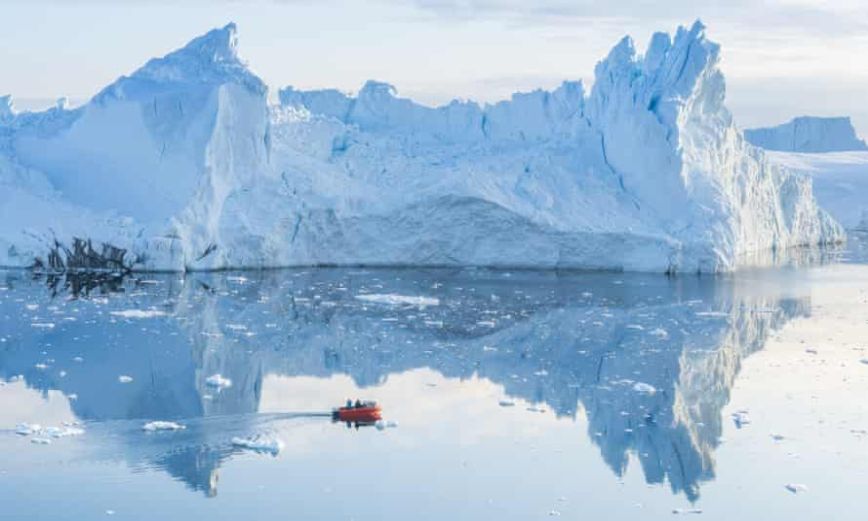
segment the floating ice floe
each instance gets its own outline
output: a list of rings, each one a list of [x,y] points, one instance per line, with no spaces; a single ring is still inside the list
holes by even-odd
[[[746,410],[739,410],[732,414],[732,418],[737,428],[741,428],[743,426],[751,423],[751,420]]]
[[[173,431],[182,430],[186,428],[184,425],[175,422],[169,421],[152,421],[143,425],[142,429],[147,432],[166,431]]]
[[[44,445],[48,445],[52,443],[52,441],[50,438],[42,437],[35,437],[30,440],[32,444]]]
[[[436,306],[440,304],[439,299],[430,297],[401,295],[397,294],[363,294],[354,296],[356,299],[368,302],[390,305],[407,305],[419,307],[423,307]]]
[[[219,389],[223,389],[228,388],[232,386],[232,381],[228,378],[223,377],[222,375],[218,373],[211,376],[206,379],[206,384],[211,387]]]
[[[502,400],[498,402],[501,407],[513,407],[515,406],[515,402],[510,400]]]
[[[794,494],[804,493],[808,491],[808,487],[803,484],[793,483],[789,483],[784,486],[786,490]]]
[[[669,337],[668,333],[665,329],[661,328],[656,328],[649,332],[650,335],[655,336],[662,339],[667,338]]]
[[[164,311],[149,309],[150,310],[132,309],[127,310],[113,311],[110,312],[111,315],[123,318],[140,319],[145,319],[165,316],[168,314]]]
[[[38,424],[31,424],[24,422],[16,425],[15,433],[24,436],[40,433],[42,430],[42,426]]]
[[[657,389],[651,385],[643,382],[637,382],[633,384],[633,390],[640,393],[652,395],[656,393]]]
[[[676,508],[674,509],[673,509],[672,513],[676,515],[687,514],[702,514],[703,511],[700,509],[692,508],[688,509],[684,508]]]
[[[45,428],[42,433],[53,438],[59,438],[84,435],[85,431],[79,427],[69,426],[64,426],[62,427],[53,427]]]
[[[246,325],[240,324],[226,324],[226,327],[231,330],[236,331],[245,331],[248,329]]]
[[[245,438],[237,437],[233,437],[231,441],[233,446],[258,452],[269,453],[275,455],[279,453],[284,447],[284,443],[278,438],[267,436],[256,435],[256,436]]]
[[[130,383],[133,381],[133,377],[126,375],[120,375],[118,378],[118,382],[123,384]]]
[[[31,327],[35,328],[44,329],[52,329],[56,326],[55,325],[54,323],[31,323]]]
[[[375,424],[375,427],[379,430],[384,430],[388,428],[398,428],[398,423],[393,420],[386,421],[382,420],[378,420]]]

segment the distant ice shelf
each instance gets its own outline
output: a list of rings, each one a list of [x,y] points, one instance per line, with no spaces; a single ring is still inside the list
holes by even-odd
[[[588,94],[581,82],[565,82],[556,90],[518,93],[508,100],[488,105],[456,101],[435,109],[398,97],[394,86],[370,80],[355,96],[332,90],[279,89],[279,105],[268,105],[266,85],[238,58],[235,24],[214,30],[106,87],[87,103],[71,110],[63,103],[43,112],[15,112],[11,98],[0,98],[0,265],[60,270],[71,269],[195,270],[320,265],[486,266],[688,272],[719,272],[765,263],[789,247],[842,241],[843,229],[815,203],[810,177],[789,173],[745,141],[724,104],[725,83],[718,66],[719,51],[699,22],[674,34],[656,33],[642,56],[626,37],[596,66],[594,86]]]

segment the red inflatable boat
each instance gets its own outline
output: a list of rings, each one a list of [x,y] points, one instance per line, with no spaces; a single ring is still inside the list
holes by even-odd
[[[381,419],[381,408],[376,402],[370,401],[361,402],[357,401],[353,404],[349,403],[346,406],[334,409],[332,413],[333,420],[351,423],[363,424],[374,423]]]

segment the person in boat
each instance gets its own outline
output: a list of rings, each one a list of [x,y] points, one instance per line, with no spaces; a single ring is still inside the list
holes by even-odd
[[[362,408],[363,406],[362,402],[358,399],[357,399],[355,403],[355,408]]]
[[[354,405],[353,404],[351,399],[347,399],[346,404],[346,408],[350,408]]]

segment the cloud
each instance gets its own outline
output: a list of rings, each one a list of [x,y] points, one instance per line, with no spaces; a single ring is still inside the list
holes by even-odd
[[[411,4],[427,15],[457,20],[498,20],[517,25],[557,25],[587,21],[614,20],[655,23],[677,21],[687,23],[697,18],[735,25],[752,30],[795,31],[807,33],[827,33],[831,31],[855,33],[868,29],[868,16],[856,1],[831,2],[820,0],[768,0],[764,2],[755,0],[710,0],[702,1],[680,0],[624,0],[617,2],[601,2],[594,0],[545,0],[530,2],[519,0],[393,0],[395,4]]]

